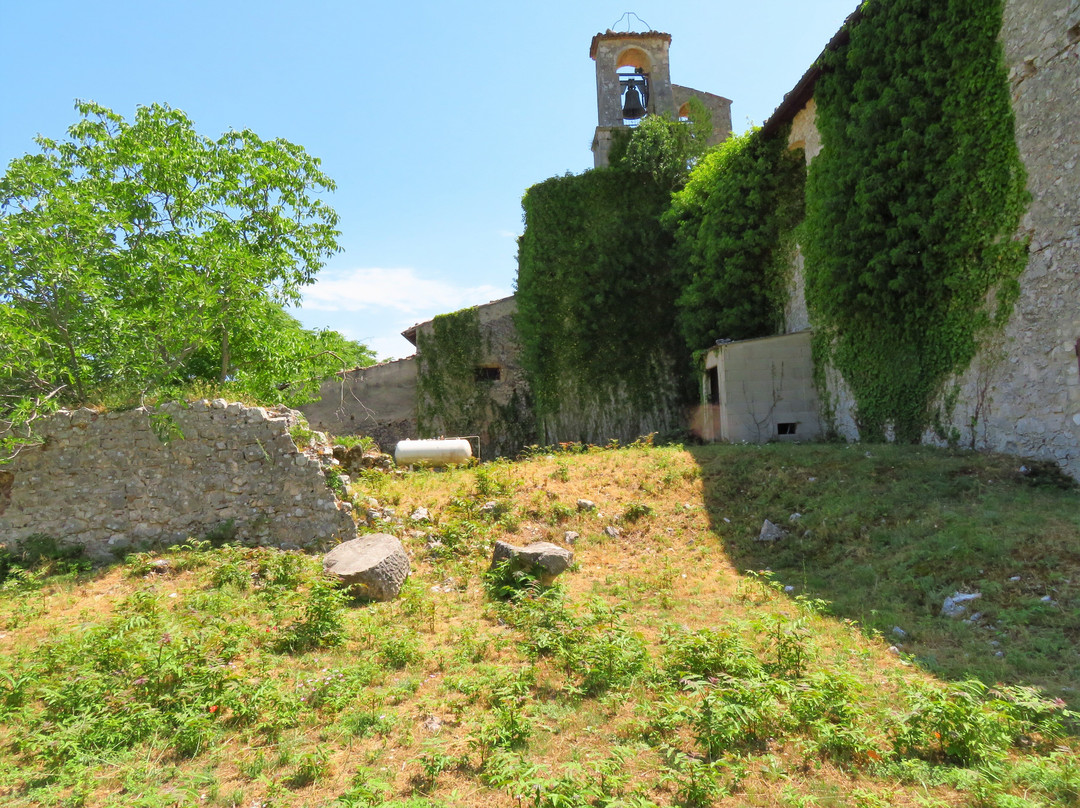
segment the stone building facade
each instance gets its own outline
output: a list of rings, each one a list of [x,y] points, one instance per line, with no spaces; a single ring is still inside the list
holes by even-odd
[[[37,430],[44,443],[24,449],[0,471],[0,542],[12,547],[37,534],[83,546],[92,559],[109,560],[149,544],[173,544],[215,533],[248,543],[294,548],[326,547],[357,536],[349,505],[339,501],[327,483],[318,457],[297,447],[289,431],[300,423],[298,413],[284,408],[272,410],[218,400],[166,405],[159,408],[100,413],[85,409],[55,414]]]
[[[476,436],[479,440],[479,455],[485,459],[514,455],[535,436],[528,411],[527,385],[519,361],[517,336],[513,321],[516,305],[512,296],[449,315],[454,316],[474,311],[479,330],[477,352],[464,368],[437,355],[436,318],[414,325],[402,333],[418,350],[412,357],[350,371],[322,384],[320,401],[300,407],[312,427],[336,435],[369,435],[390,453],[401,439]],[[449,390],[448,396],[434,400],[434,388]]]
[[[1020,281],[1021,293],[1005,331],[986,345],[965,374],[957,380],[960,392],[951,420],[964,445],[1053,460],[1074,476],[1080,476],[1080,0],[1007,0],[1001,36],[1009,69],[1018,147],[1027,172],[1032,201],[1019,235],[1030,237],[1029,261]],[[764,126],[767,134],[790,122],[790,146],[804,148],[808,165],[820,151],[821,141],[814,124],[813,88],[819,73],[812,67]],[[798,255],[786,313],[788,331],[797,331],[812,325],[803,296],[802,259]],[[836,405],[837,427],[845,437],[857,438],[851,398],[838,374],[829,370],[829,388]],[[841,31],[827,47],[843,45],[845,31]]]
[[[416,438],[418,434],[416,405],[418,360],[413,356],[348,371],[321,384],[319,400],[301,406],[300,410],[313,428],[335,435],[365,435],[371,437],[383,450],[391,452],[399,440]]]

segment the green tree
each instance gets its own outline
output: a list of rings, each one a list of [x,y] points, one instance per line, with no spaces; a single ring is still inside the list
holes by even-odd
[[[305,332],[281,307],[300,300],[300,292],[337,248],[336,214],[317,197],[335,186],[305,149],[284,140],[263,140],[251,131],[229,131],[216,140],[199,135],[184,112],[159,104],[138,108],[133,123],[91,101],[75,105],[82,118],[69,128],[67,141],[38,137],[39,152],[12,161],[0,182],[0,335],[4,348],[0,361],[0,413],[17,422],[45,400],[71,405],[137,398],[195,377],[230,383],[258,396],[289,388],[289,371],[310,371],[302,357],[335,353],[370,358],[365,349],[340,338]]]
[[[689,101],[689,120],[675,120],[667,115],[650,115],[641,120],[634,128],[618,132],[610,155],[610,166],[632,173],[651,176],[656,184],[670,191],[678,190],[684,184],[691,169],[708,149],[708,142],[713,130],[710,112],[699,99],[694,98]]]

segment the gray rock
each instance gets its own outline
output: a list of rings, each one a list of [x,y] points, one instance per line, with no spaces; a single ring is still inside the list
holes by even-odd
[[[621,537],[622,533],[621,528],[614,526],[607,526],[604,530],[604,534],[612,538],[617,538]]]
[[[564,539],[567,544],[572,545],[576,544],[580,537],[579,533],[575,531],[566,531],[564,534]]]
[[[493,551],[491,567],[494,567],[508,558],[516,568],[530,570],[539,568],[541,584],[549,585],[560,574],[569,568],[573,560],[573,553],[550,542],[534,542],[524,547],[520,547],[497,540]]]
[[[375,533],[341,543],[323,557],[323,565],[326,573],[337,577],[341,584],[360,596],[381,601],[391,600],[397,597],[410,571],[409,559],[399,540],[394,536],[383,533]]]
[[[586,499],[579,499],[576,504],[578,510],[583,511],[591,511],[596,509],[596,505],[593,501]]]
[[[941,611],[942,616],[953,618],[959,618],[965,614],[967,607],[965,604],[970,601],[981,598],[981,593],[962,593],[958,592],[953,595],[945,598]]]
[[[766,519],[756,540],[760,542],[772,542],[780,540],[786,535],[785,531],[767,519]]]
[[[426,522],[430,521],[429,510],[422,506],[416,508],[410,515],[410,520],[416,522]]]

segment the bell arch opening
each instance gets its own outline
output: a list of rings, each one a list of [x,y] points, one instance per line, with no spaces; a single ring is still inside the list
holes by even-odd
[[[652,63],[648,54],[640,48],[628,47],[619,53],[616,62],[616,71],[619,81],[623,126],[636,126],[640,120],[648,114],[650,87],[650,75]]]

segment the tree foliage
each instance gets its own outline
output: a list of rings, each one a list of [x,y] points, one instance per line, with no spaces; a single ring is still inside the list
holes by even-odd
[[[713,131],[710,112],[698,98],[689,100],[689,117],[687,121],[675,120],[666,115],[650,115],[644,118],[631,130],[622,131],[614,144],[610,157],[611,165],[634,173],[650,175],[658,185],[673,191],[683,186],[690,170],[707,150],[707,143]]]
[[[679,292],[676,302],[679,328],[690,349],[701,349],[719,338],[745,339],[779,332],[783,325],[783,309],[792,256],[794,227],[802,220],[805,171],[802,153],[788,151],[784,134],[766,140],[755,130],[730,138],[706,155],[693,169],[684,188],[675,194],[663,220],[674,233],[672,270]]]
[[[0,336],[5,348],[0,364],[0,408],[16,422],[29,403],[48,400],[71,405],[103,401],[121,402],[195,379],[228,383],[256,397],[277,398],[297,393],[295,373],[325,375],[340,363],[327,361],[330,351],[350,362],[371,358],[368,350],[337,335],[307,332],[281,308],[296,301],[337,245],[336,214],[316,196],[335,187],[306,150],[284,140],[263,140],[251,131],[230,131],[215,140],[199,135],[184,113],[159,104],[139,108],[132,123],[98,104],[79,102],[80,120],[69,128],[69,140],[36,139],[41,151],[12,161],[0,182]]]
[[[843,375],[857,401],[857,417],[863,439],[880,439],[891,424],[899,440],[918,441],[934,416],[934,404],[951,375],[967,368],[985,331],[1007,320],[1025,262],[1025,245],[1013,239],[1026,203],[1025,175],[1015,142],[1006,71],[999,37],[1003,0],[874,0],[863,5],[863,19],[852,29],[849,45],[827,55],[815,93],[823,150],[810,168],[804,236],[807,300],[815,326],[817,365],[830,361]]]

